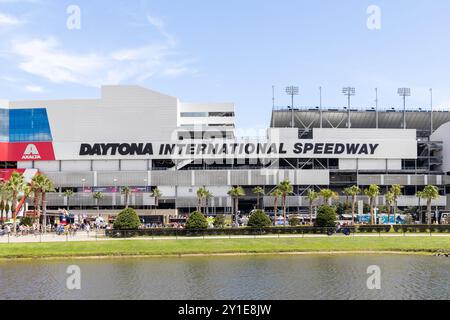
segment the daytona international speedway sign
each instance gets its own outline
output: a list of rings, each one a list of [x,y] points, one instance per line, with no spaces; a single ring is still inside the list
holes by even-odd
[[[289,154],[310,156],[325,155],[329,156],[340,155],[366,156],[375,154],[380,145],[377,143],[296,143],[292,146],[282,143],[264,143],[258,142],[234,143],[165,143],[161,144],[145,143],[107,143],[81,144],[79,154],[81,156],[152,156],[156,155],[161,156],[219,156],[256,156],[287,155]]]

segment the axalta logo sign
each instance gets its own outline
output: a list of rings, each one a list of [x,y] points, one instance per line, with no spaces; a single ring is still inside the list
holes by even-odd
[[[29,144],[26,148],[24,153],[22,157],[22,160],[40,160],[42,159],[38,150],[35,144]]]
[[[0,143],[0,161],[50,161],[55,160],[55,156],[52,142],[25,142],[23,143]]]

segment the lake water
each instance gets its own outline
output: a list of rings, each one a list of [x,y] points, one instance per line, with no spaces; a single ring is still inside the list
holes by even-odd
[[[289,299],[450,299],[450,259],[429,256],[383,255],[305,255],[303,256],[258,256],[212,257],[158,258],[36,261],[0,261],[0,299],[178,299]],[[67,269],[71,265],[78,265],[81,271],[81,290],[68,290],[66,285]],[[371,290],[367,289],[367,268],[372,265],[380,266],[381,272],[381,290]]]

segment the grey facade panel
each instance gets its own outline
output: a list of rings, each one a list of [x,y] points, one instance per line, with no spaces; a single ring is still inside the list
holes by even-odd
[[[195,184],[198,186],[226,186],[227,184],[227,176],[228,172],[225,170],[221,171],[196,171],[195,174]]]
[[[103,187],[124,186],[142,186],[146,185],[145,179],[147,179],[147,172],[122,172],[116,171],[114,172],[97,172],[97,186]],[[113,181],[116,179],[118,181]]]
[[[55,187],[73,187],[94,186],[94,172],[42,172],[54,183]]]

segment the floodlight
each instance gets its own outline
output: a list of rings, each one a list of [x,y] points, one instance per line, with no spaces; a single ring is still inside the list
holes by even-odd
[[[356,89],[353,87],[345,87],[342,89],[342,93],[345,95],[350,96],[354,96],[356,93]]]
[[[398,91],[398,95],[403,96],[401,97],[411,96],[411,89],[409,88],[399,88]]]
[[[286,93],[289,95],[298,95],[299,93],[299,87],[295,86],[290,86],[286,87]]]

